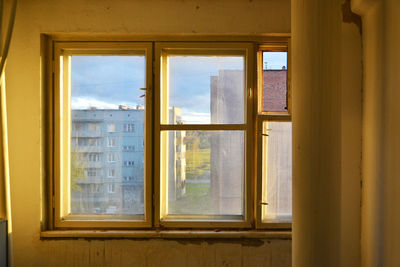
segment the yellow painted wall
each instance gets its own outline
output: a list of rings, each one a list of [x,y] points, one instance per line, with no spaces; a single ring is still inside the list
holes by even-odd
[[[383,156],[384,136],[384,105],[383,98],[382,73],[383,65],[381,53],[383,46],[382,42],[383,32],[381,31],[382,21],[381,6],[376,6],[363,18],[364,36],[363,34],[364,57],[364,65],[365,73],[364,77],[363,140],[363,184],[362,207],[362,233],[361,237],[362,257],[362,266],[378,266],[382,261],[383,241],[383,187],[382,180],[384,176],[383,168],[384,160]]]
[[[57,32],[76,33],[98,33],[121,34],[150,33],[158,34],[173,33],[196,33],[217,34],[236,33],[241,34],[264,33],[290,33],[290,0],[284,0],[169,0],[42,0],[38,1],[20,0],[17,12],[17,18],[7,66],[7,102],[13,231],[14,266],[147,266],[276,266],[283,267],[291,265],[291,240],[264,240],[255,243],[229,242],[217,242],[209,243],[203,239],[195,243],[161,240],[109,240],[105,241],[93,240],[40,240],[41,189],[40,184],[41,178],[44,174],[41,168],[41,143],[41,121],[44,105],[41,101],[40,76],[40,34]]]
[[[399,118],[400,108],[398,102],[400,95],[399,87],[400,81],[399,71],[400,67],[400,32],[399,28],[400,22],[400,2],[396,0],[353,0],[353,8],[363,17],[363,66],[364,70],[363,81],[364,86],[363,95],[363,171],[361,249],[361,264],[366,267],[381,266],[400,266],[400,232],[399,228],[400,220],[400,167],[399,163],[400,147],[400,122]]]
[[[342,23],[341,36],[341,80],[342,84],[341,97],[341,160],[341,216],[341,266],[360,266],[360,244],[361,212],[360,206],[361,198],[361,183],[362,117],[362,47],[360,29],[354,22]]]

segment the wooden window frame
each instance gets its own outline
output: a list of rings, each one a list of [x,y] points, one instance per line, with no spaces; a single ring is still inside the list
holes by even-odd
[[[262,210],[263,200],[262,194],[264,184],[263,177],[263,157],[262,159],[263,151],[263,122],[292,122],[291,110],[292,112],[291,103],[291,85],[290,81],[291,73],[290,46],[290,42],[276,42],[274,43],[265,43],[258,46],[257,55],[257,78],[258,86],[257,95],[256,136],[257,163],[256,188],[255,186],[256,194],[255,202],[256,226],[257,229],[291,229],[292,225],[291,222],[264,222],[262,216]],[[288,107],[287,111],[263,111],[262,103],[263,97],[263,52],[287,52],[287,107]]]
[[[281,230],[287,231],[291,230],[291,223],[262,223],[261,218],[261,211],[259,203],[262,188],[261,165],[261,133],[263,121],[291,121],[290,58],[290,35],[274,36],[180,36],[157,36],[111,37],[97,36],[90,38],[60,34],[59,35],[42,35],[42,62],[47,81],[41,86],[49,91],[45,96],[47,104],[47,127],[45,147],[46,154],[45,158],[47,174],[44,178],[44,199],[48,200],[43,204],[45,212],[42,233],[42,237],[49,237],[66,236],[59,231],[70,230],[72,236],[80,236],[76,231],[89,231],[98,229],[115,230],[132,230],[128,237],[155,236],[148,231],[158,232],[167,229],[182,231],[186,236],[187,231],[204,231],[208,234],[210,229],[236,231],[237,235],[228,233],[227,237],[234,236],[243,236],[248,232],[250,236],[257,237],[261,234],[254,234],[254,231]],[[156,177],[160,172],[160,158],[157,153],[160,148],[160,131],[165,130],[175,130],[179,128],[174,125],[160,125],[160,101],[158,93],[160,89],[161,48],[178,48],[186,47],[190,49],[197,47],[212,49],[236,46],[247,49],[247,97],[245,110],[247,118],[247,126],[245,157],[247,162],[246,166],[245,213],[244,220],[202,221],[160,220],[160,179]],[[70,220],[61,220],[60,208],[62,201],[60,191],[61,176],[60,169],[61,156],[60,151],[61,146],[59,113],[60,107],[60,77],[56,74],[61,74],[59,58],[61,49],[73,51],[96,54],[100,52],[111,53],[119,53],[123,51],[142,50],[146,48],[146,110],[146,131],[147,135],[145,159],[146,165],[145,218],[127,221],[119,220],[108,220],[113,216],[104,216],[96,221],[89,221],[83,216],[71,216]],[[286,114],[274,112],[260,112],[260,100],[262,83],[260,88],[260,51],[288,51],[288,73],[287,77],[288,97],[288,110]],[[182,125],[181,129],[202,130],[211,130],[222,129],[218,126],[191,125]],[[231,125],[223,125],[223,130],[231,130]],[[204,234],[211,237],[214,235]],[[194,235],[200,237],[205,235]]]
[[[227,43],[205,42],[201,43],[197,42],[192,43],[186,42],[164,42],[155,44],[155,87],[160,91],[155,91],[155,115],[154,119],[155,139],[154,153],[160,157],[155,156],[155,177],[154,181],[155,187],[155,226],[165,228],[199,228],[203,229],[212,228],[251,228],[251,221],[253,216],[252,203],[252,185],[253,169],[248,167],[253,160],[253,156],[251,152],[253,131],[253,100],[252,91],[254,87],[252,78],[254,63],[253,53],[254,44],[250,43],[243,43],[231,42]],[[192,216],[167,216],[163,213],[166,203],[162,198],[165,194],[166,186],[161,186],[161,180],[165,175],[161,169],[161,144],[160,136],[162,131],[180,131],[183,130],[203,130],[207,131],[226,130],[239,130],[244,132],[245,139],[244,146],[245,154],[243,158],[245,163],[244,165],[243,198],[244,203],[243,210],[243,215],[240,220],[235,216],[208,216],[204,215]],[[163,83],[168,79],[160,75],[166,75],[166,71],[161,71],[167,69],[166,62],[166,52],[169,55],[203,55],[207,56],[212,55],[244,55],[245,60],[244,69],[245,73],[244,112],[244,123],[238,124],[162,124],[166,119],[161,116],[161,109],[165,109],[168,107],[163,107],[161,96],[167,94],[161,90],[167,90],[167,85]]]
[[[141,43],[131,42],[61,42],[53,42],[53,52],[52,63],[54,70],[53,96],[52,100],[53,110],[53,133],[54,137],[53,142],[53,162],[54,164],[52,172],[54,176],[53,183],[53,207],[52,211],[53,225],[54,229],[68,229],[72,228],[91,229],[105,229],[148,228],[152,226],[152,165],[151,167],[152,127],[151,112],[146,112],[145,140],[147,149],[145,152],[145,194],[144,216],[138,215],[127,216],[125,215],[74,215],[68,214],[70,202],[70,196],[68,175],[69,157],[64,155],[69,155],[70,140],[69,139],[71,123],[70,114],[70,91],[68,83],[70,79],[70,56],[77,55],[128,55],[145,54],[146,62],[146,88],[152,88],[152,43],[146,42]],[[146,105],[151,111],[152,105],[151,92],[147,92]],[[109,125],[107,125],[107,133],[109,129]],[[117,126],[114,122],[111,125]]]

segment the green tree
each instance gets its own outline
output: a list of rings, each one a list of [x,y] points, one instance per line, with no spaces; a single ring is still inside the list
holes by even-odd
[[[208,134],[206,134],[196,131],[187,131],[184,141],[186,145],[186,174],[188,179],[198,179],[202,177],[210,171],[210,147],[209,138]]]

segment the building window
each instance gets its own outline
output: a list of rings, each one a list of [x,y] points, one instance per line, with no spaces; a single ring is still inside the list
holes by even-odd
[[[108,184],[108,193],[115,193],[115,185],[113,182],[112,184]]]
[[[97,123],[89,123],[89,131],[98,131],[99,129],[99,124]]]
[[[116,145],[116,141],[115,137],[107,137],[108,143],[108,147],[115,147]]]
[[[51,210],[54,221],[52,229],[108,229],[242,229],[291,228],[291,136],[290,69],[287,40],[262,43],[252,41],[226,42],[65,42],[57,40],[52,42],[55,75],[49,75],[54,81],[54,111],[54,150],[54,181],[55,208]],[[80,84],[96,84],[96,90],[90,87],[78,86]],[[87,193],[92,193],[93,197],[87,197]]]
[[[88,160],[91,162],[96,162],[100,161],[100,155],[97,153],[90,153],[88,156]]]
[[[115,153],[108,153],[108,162],[115,162],[116,161],[116,157]]]
[[[116,170],[114,168],[110,168],[109,170],[108,168],[108,177],[111,178],[115,178],[115,174]]]
[[[110,132],[115,132],[116,127],[115,123],[109,123],[107,126],[107,131]]]
[[[88,138],[88,145],[91,146],[98,146],[99,144],[99,139],[97,138]]]
[[[133,146],[129,145],[131,146],[123,146],[123,150],[126,151],[135,151],[135,146],[131,145]]]
[[[83,127],[82,128],[82,123],[74,123],[74,130],[77,131],[81,131]]]
[[[132,160],[124,160],[124,166],[131,166],[135,165],[135,162]]]
[[[98,169],[92,168],[88,168],[86,171],[86,175],[89,177],[93,177],[97,176],[98,171],[96,170]]]
[[[124,124],[123,127],[123,131],[126,132],[134,132],[135,130],[135,125],[133,124]]]
[[[123,166],[134,166],[134,161],[123,161]]]

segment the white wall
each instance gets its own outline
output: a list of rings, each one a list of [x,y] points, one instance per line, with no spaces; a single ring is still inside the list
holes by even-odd
[[[158,266],[162,264],[168,266],[241,266],[291,266],[291,240],[263,240],[251,243],[241,242],[209,242],[202,240],[186,243],[177,241],[157,240],[109,240],[105,241],[93,240],[40,240],[41,194],[40,181],[44,174],[41,160],[43,156],[42,145],[45,140],[41,139],[41,128],[45,103],[41,102],[40,71],[40,34],[57,32],[123,34],[148,33],[155,34],[176,33],[237,34],[270,33],[290,33],[290,0],[220,0],[216,1],[200,0],[173,0],[169,1],[157,0],[42,0],[38,1],[20,0],[17,11],[17,18],[7,66],[7,101],[13,230],[14,266],[80,266],[84,265],[99,266],[117,266],[121,265],[140,266]]]

